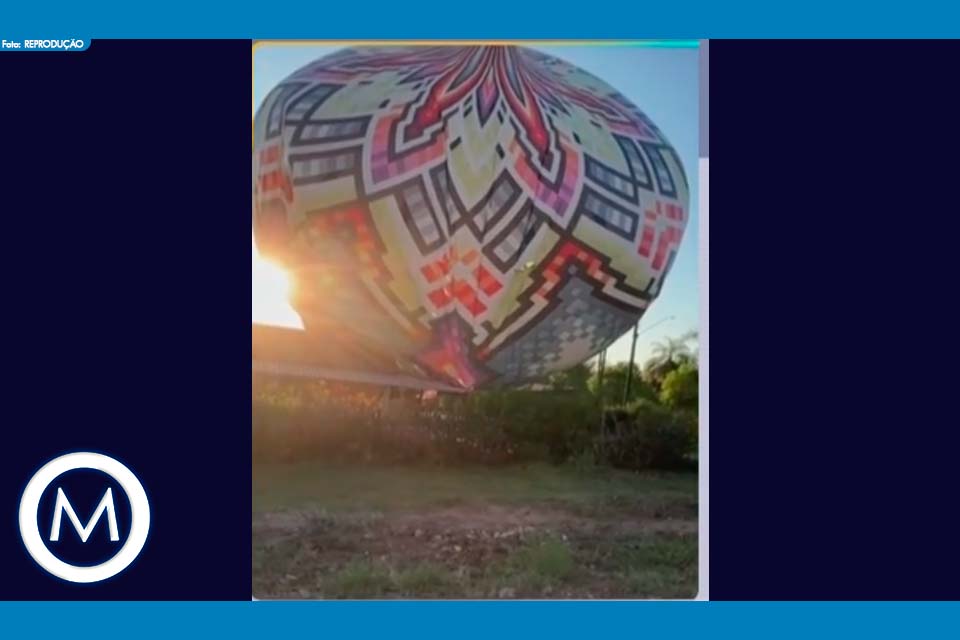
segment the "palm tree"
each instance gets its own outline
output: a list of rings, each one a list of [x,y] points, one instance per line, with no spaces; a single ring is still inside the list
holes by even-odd
[[[662,340],[653,344],[653,357],[647,361],[644,367],[644,375],[647,380],[658,387],[666,375],[683,364],[696,361],[696,354],[689,348],[688,343],[697,339],[697,330],[692,330],[677,338],[666,337]]]
[[[679,339],[686,344],[694,345],[692,349],[688,348],[689,356],[686,362],[693,362],[695,365],[699,360],[699,333],[697,329],[693,329],[683,334]]]
[[[684,338],[671,338],[667,337],[660,341],[653,344],[653,357],[651,360],[655,366],[670,363],[678,363],[690,357],[691,353]]]

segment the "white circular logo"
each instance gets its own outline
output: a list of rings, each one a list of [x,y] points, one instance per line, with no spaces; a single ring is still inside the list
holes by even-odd
[[[150,525],[150,507],[144,488],[138,479],[125,465],[106,455],[87,452],[78,452],[61,456],[50,461],[38,470],[28,483],[21,498],[19,510],[19,528],[25,547],[33,559],[48,572],[62,579],[77,583],[92,583],[107,579],[121,572],[132,563],[141,551],[146,541]],[[128,496],[131,514],[131,524],[127,538],[117,553],[102,563],[91,566],[76,566],[57,558],[44,543],[38,526],[38,511],[41,499],[48,486],[61,474],[78,469],[91,469],[105,473],[115,480]],[[53,521],[59,526],[62,513],[66,513],[84,542],[102,515],[106,513],[109,521],[111,540],[119,540],[113,505],[112,491],[108,488],[95,513],[83,528],[63,490],[59,488]],[[50,540],[57,540],[59,528],[56,524]]]

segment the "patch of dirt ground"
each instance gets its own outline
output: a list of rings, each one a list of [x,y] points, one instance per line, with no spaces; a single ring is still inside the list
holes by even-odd
[[[316,510],[291,510],[257,514],[253,520],[254,558],[254,593],[257,598],[396,597],[483,598],[542,597],[694,597],[696,588],[696,503],[649,507],[611,505],[580,507],[547,503],[521,506],[493,504],[463,505],[413,511],[332,513]]]

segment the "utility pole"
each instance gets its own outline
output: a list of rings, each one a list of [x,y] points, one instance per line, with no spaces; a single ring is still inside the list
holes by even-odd
[[[639,330],[639,321],[634,325],[629,364],[625,386],[623,399],[624,405],[628,402],[632,388],[635,354],[635,350],[638,336],[641,332]],[[664,322],[674,319],[674,316],[668,316],[656,322],[645,328],[643,332],[649,331],[651,329]]]
[[[598,356],[598,394],[602,399],[604,377],[606,360],[606,348]]]
[[[634,326],[633,331],[630,355],[624,392],[623,403],[626,404],[629,399],[632,386],[634,365],[636,344],[638,336],[639,320]]]

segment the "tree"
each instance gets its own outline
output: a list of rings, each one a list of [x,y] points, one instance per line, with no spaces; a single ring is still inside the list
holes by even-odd
[[[699,376],[697,365],[693,362],[689,362],[680,365],[665,376],[661,384],[660,399],[664,404],[673,408],[696,410],[698,406]]]
[[[601,398],[605,406],[615,406],[623,403],[627,375],[630,365],[625,361],[607,366],[604,373],[602,389],[599,388],[599,379],[597,371],[590,380],[590,390],[596,395]],[[639,369],[635,363],[630,397],[626,399],[628,403],[641,398],[655,399],[655,393],[651,387],[642,380]]]
[[[586,392],[593,372],[590,365],[586,363],[582,363],[569,369],[551,374],[549,378],[549,385],[553,390],[567,391]]]

